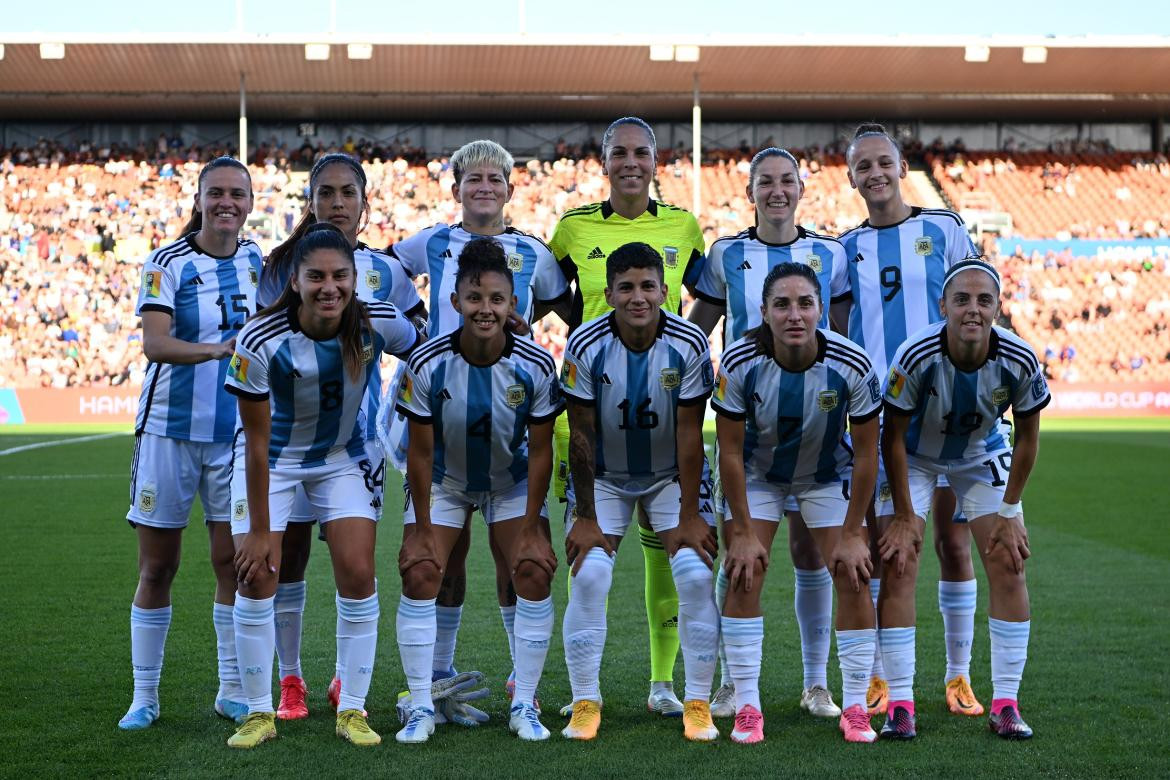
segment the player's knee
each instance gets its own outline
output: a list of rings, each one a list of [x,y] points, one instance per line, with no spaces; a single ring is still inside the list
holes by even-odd
[[[286,543],[282,543],[280,578],[281,582],[298,582],[303,580],[310,556],[311,544],[302,544],[300,539],[288,543],[286,536]]]
[[[141,585],[150,588],[169,588],[175,577],[179,568],[179,556],[154,557],[144,557],[140,560],[139,571],[139,580]]]
[[[936,534],[934,545],[936,553],[942,565],[961,565],[970,563],[971,558],[969,533],[956,533],[942,534]]]
[[[711,573],[695,551],[689,548],[683,548],[676,552],[671,561],[673,578],[678,601],[682,603],[693,603],[714,599],[714,585]]]
[[[985,558],[985,567],[989,582],[1001,592],[1007,592],[1025,587],[1025,575],[1024,570],[1025,562],[1021,562],[1021,569],[1017,574],[1015,564],[1010,553],[1005,547],[997,545],[995,549]]]
[[[442,574],[437,597],[437,604],[446,607],[457,607],[462,606],[465,600],[466,586],[466,573],[463,567],[463,560],[457,570],[452,569],[449,560],[448,567]]]
[[[811,570],[819,569],[824,567],[824,562],[812,537],[808,534],[804,534],[798,537],[789,539],[790,556],[794,567],[798,569]]]
[[[602,551],[590,551],[586,559],[574,577],[572,584],[572,592],[587,600],[604,600],[610,589],[612,582],[612,565],[607,565],[594,559],[596,554],[605,555]]]
[[[403,594],[409,598],[418,599],[429,599],[437,596],[442,580],[441,572],[436,564],[431,561],[421,561],[402,572],[402,580]]]
[[[518,594],[524,594],[529,600],[546,598],[551,588],[551,577],[545,569],[533,562],[525,560],[518,564],[513,575],[514,592]]]

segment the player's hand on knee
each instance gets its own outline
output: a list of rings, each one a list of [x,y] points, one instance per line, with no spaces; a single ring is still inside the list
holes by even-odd
[[[729,588],[740,589],[750,593],[754,584],[755,570],[758,564],[761,574],[766,571],[769,564],[770,556],[756,535],[749,528],[748,532],[735,534],[727,540],[727,551],[724,564],[729,580]]]
[[[879,551],[883,560],[894,564],[897,576],[903,576],[907,564],[916,563],[921,552],[922,538],[922,527],[914,515],[896,515],[893,521],[882,537],[879,543]]]
[[[251,584],[257,577],[267,573],[276,573],[276,567],[272,564],[273,556],[271,534],[266,531],[251,531],[245,534],[234,557],[237,580],[246,584]]]
[[[865,538],[862,533],[842,533],[829,558],[827,565],[834,578],[844,577],[854,592],[859,592],[863,584],[867,584],[871,578],[873,566],[869,548]]]
[[[672,556],[680,549],[686,547],[694,550],[709,569],[714,567],[714,556],[718,553],[717,546],[712,537],[710,526],[696,513],[681,513],[679,521],[679,525],[669,537],[667,548],[668,554]]]
[[[512,574],[515,575],[521,564],[527,561],[537,566],[547,573],[550,579],[554,576],[558,563],[557,558],[550,542],[538,525],[529,530],[521,531],[516,540],[512,557],[513,562]]]
[[[421,563],[430,562],[438,569],[442,569],[438,559],[437,546],[433,530],[429,527],[421,528],[416,526],[413,532],[404,538],[399,554],[399,568],[400,574],[404,574],[413,567]]]
[[[565,548],[567,562],[572,566],[571,571],[573,575],[577,574],[589,551],[594,548],[600,548],[608,555],[613,556],[614,551],[609,541],[601,530],[596,519],[577,516],[574,521],[570,530],[566,535]]]
[[[1027,532],[1022,520],[1022,516],[1007,518],[997,515],[994,526],[989,538],[986,554],[990,557],[998,546],[1006,550],[1011,559],[1013,570],[1017,575],[1022,573],[1024,568],[1024,562],[1030,555],[1030,551]]]

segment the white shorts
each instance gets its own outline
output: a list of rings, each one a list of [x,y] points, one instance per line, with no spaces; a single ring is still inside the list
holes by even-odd
[[[143,432],[137,436],[133,458],[130,485],[130,506],[126,518],[133,527],[139,524],[159,528],[185,528],[197,492],[201,501],[205,522],[225,522],[229,520],[230,506],[229,476],[231,461],[232,445],[228,442],[192,442]]]
[[[385,467],[385,459],[382,449],[377,440],[366,440],[365,445],[366,458],[358,461],[358,466],[362,473],[367,489],[373,496],[373,505],[380,518],[382,509]],[[293,523],[315,523],[317,519],[307,498],[303,486],[297,486],[296,495],[288,522]]]
[[[883,459],[879,453],[877,478],[875,492],[875,517],[892,516],[894,512],[891,488],[886,473]],[[945,488],[951,486],[945,474],[938,474],[935,485],[939,488]],[[964,517],[958,515],[954,518],[954,522],[967,522]]]
[[[358,460],[346,460],[311,468],[269,469],[269,515],[270,531],[284,532],[292,513],[298,486],[302,487],[312,515],[322,524],[336,519],[356,517],[377,521],[378,517],[374,493],[369,489]],[[231,519],[233,535],[249,532],[250,526],[244,460],[239,458],[234,461],[231,479]]]
[[[526,479],[511,487],[491,492],[464,492],[452,490],[433,483],[431,490],[431,524],[462,529],[473,511],[479,510],[487,524],[523,517],[527,510],[528,483]],[[414,503],[411,492],[406,488],[403,515],[404,526],[415,523]],[[540,515],[548,518],[547,504],[542,504]]]
[[[677,478],[667,478],[647,486],[634,484],[623,487],[602,478],[594,482],[594,499],[596,515],[600,529],[606,535],[624,537],[636,509],[640,509],[655,532],[660,533],[674,529],[679,525],[681,489]],[[570,501],[566,516],[566,534],[571,530],[574,502]],[[715,525],[714,513],[700,511],[699,515],[710,527]],[[700,497],[700,506],[704,503]]]
[[[1010,470],[1012,453],[1009,449],[995,454],[971,459],[945,462],[908,456],[908,471],[910,492],[914,513],[924,519],[931,510],[934,490],[940,476],[945,476],[956,494],[960,511],[968,521],[998,512],[1006,490],[1006,481]]]
[[[749,516],[754,519],[779,522],[787,511],[799,511],[806,526],[812,528],[841,527],[844,523],[849,501],[849,475],[841,483],[819,484],[799,484],[785,485],[749,479],[746,486]]]

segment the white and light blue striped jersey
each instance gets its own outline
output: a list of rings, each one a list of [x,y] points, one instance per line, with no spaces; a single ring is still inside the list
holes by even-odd
[[[914,207],[909,218],[894,225],[873,228],[867,221],[839,237],[848,258],[849,289],[853,299],[847,336],[865,350],[879,376],[884,376],[895,351],[908,336],[941,319],[939,308],[945,274],[955,262],[979,255],[959,215],[947,210]]]
[[[365,303],[372,330],[364,334],[363,367],[356,380],[345,368],[340,338],[317,341],[303,333],[294,309],[270,313],[249,322],[240,334],[224,385],[230,393],[252,400],[270,399],[272,423],[268,465],[274,468],[307,468],[349,459],[364,459],[366,432],[360,412],[371,381],[377,374],[380,354],[384,352],[405,358],[421,339],[416,329],[393,305],[384,303]]]
[[[814,363],[803,371],[790,371],[781,367],[753,337],[739,340],[724,350],[712,405],[717,414],[745,422],[744,453],[745,476],[749,479],[780,484],[832,484],[847,478],[852,466],[852,449],[846,429],[847,422],[860,423],[876,417],[881,409],[881,384],[867,356],[857,345],[842,336],[822,328],[816,332],[818,351]]]
[[[951,461],[983,457],[1010,449],[1009,430],[1002,417],[1010,407],[1015,418],[1036,414],[1052,400],[1043,371],[1032,349],[1024,340],[1007,330],[993,326],[990,336],[990,349],[984,364],[970,373],[957,369],[950,360],[946,337],[946,324],[945,320],[919,331],[899,347],[892,363],[885,389],[885,407],[888,413],[912,415],[905,439],[908,454],[925,459]]]
[[[239,240],[234,255],[218,258],[202,251],[191,234],[151,253],[145,261],[136,313],[155,311],[172,315],[170,335],[183,341],[195,343],[227,342],[236,337],[246,321],[256,310],[256,292],[262,264],[262,251],[253,241]],[[136,420],[136,431],[195,442],[230,442],[235,431],[236,401],[222,389],[229,362],[225,359],[193,364],[148,363]]]
[[[696,295],[712,304],[726,306],[725,317],[724,343],[728,344],[741,338],[746,331],[759,325],[763,321],[760,313],[764,280],[771,269],[784,262],[797,262],[812,267],[818,278],[824,309],[819,326],[829,328],[829,309],[831,301],[845,297],[849,291],[847,261],[842,244],[835,239],[813,233],[797,226],[797,238],[786,244],[769,244],[759,238],[754,226],[735,235],[718,239],[709,250],[706,264],[696,286]]]
[[[431,338],[449,332],[462,325],[462,319],[451,304],[451,295],[454,291],[459,254],[469,241],[484,237],[467,231],[459,224],[451,225],[437,224],[391,246],[389,252],[400,260],[407,273],[413,278],[426,273],[429,277],[428,331]],[[569,293],[568,285],[548,246],[538,238],[508,227],[503,234],[488,237],[498,241],[503,247],[514,278],[514,291],[517,298],[516,314],[527,322],[532,320],[536,304],[557,301]]]
[[[678,406],[704,404],[713,387],[713,372],[707,340],[701,329],[678,316],[662,309],[654,342],[644,351],[633,351],[622,342],[613,311],[578,328],[568,340],[564,354],[561,378],[563,390],[570,400],[593,407],[595,415],[595,476],[620,487],[635,482],[646,485],[678,474],[676,430]]]
[[[390,303],[407,316],[413,316],[422,304],[416,288],[397,259],[384,251],[373,249],[360,242],[353,251],[357,271],[355,293],[359,300],[370,302],[376,301]],[[263,308],[274,304],[280,296],[288,282],[288,271],[279,275],[270,273],[267,266],[261,276],[257,299],[258,307]]]
[[[528,478],[528,426],[553,420],[564,408],[554,360],[549,353],[531,341],[508,333],[502,354],[492,365],[472,365],[463,355],[460,347],[461,328],[429,340],[411,355],[397,391],[396,411],[417,422],[434,426],[432,482],[460,493],[505,490]]]

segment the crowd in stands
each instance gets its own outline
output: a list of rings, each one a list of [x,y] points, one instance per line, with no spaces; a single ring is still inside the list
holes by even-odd
[[[58,387],[140,383],[145,366],[134,308],[141,261],[150,250],[175,239],[189,216],[200,164],[232,149],[160,136],[156,144],[66,146],[43,140],[26,147],[0,149],[0,292],[4,297],[0,335],[0,387]],[[1023,255],[994,258],[1006,277],[1004,320],[1037,348],[1053,379],[1067,381],[1170,380],[1170,273],[1165,255],[1145,260],[1084,259],[1056,253]],[[948,146],[913,144],[910,153],[928,159],[935,180],[957,208],[963,192],[990,192],[1013,216],[1020,235],[1167,236],[1170,232],[1170,164],[1162,155],[1136,158],[1101,149],[1070,148],[1059,152],[970,153],[959,143]],[[250,159],[256,203],[245,233],[268,249],[287,233],[303,209],[307,169],[319,154],[343,150],[364,159],[371,189],[369,222],[361,238],[372,247],[388,246],[431,224],[459,219],[446,159],[428,159],[407,141],[383,145],[348,137],[345,142],[288,148],[274,141],[260,144]],[[514,171],[515,193],[506,213],[512,226],[547,239],[564,210],[605,198],[608,192],[594,142],[571,146],[560,139],[553,160],[530,159]],[[833,236],[862,221],[865,207],[848,183],[842,147],[796,150],[806,190],[798,215],[803,226]],[[745,194],[751,148],[744,142],[735,148],[707,151],[701,172],[704,203],[699,221],[709,242],[751,225],[754,211]],[[666,201],[690,207],[694,169],[687,149],[662,151],[657,194]],[[537,326],[537,339],[559,356],[567,334],[552,315]],[[910,179],[903,184],[907,202],[925,202]],[[1085,209],[1110,220],[1088,225]]]

